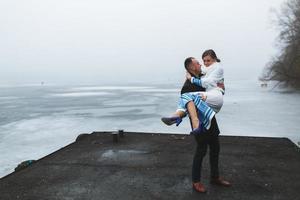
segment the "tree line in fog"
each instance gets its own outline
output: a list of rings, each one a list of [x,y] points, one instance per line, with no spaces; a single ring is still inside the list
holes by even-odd
[[[279,85],[289,86],[300,89],[300,0],[287,0],[282,6],[280,11],[275,14],[277,14],[276,23],[279,33],[277,40],[277,44],[280,49],[279,54],[273,57],[269,63],[265,67],[260,78],[261,81],[276,81],[278,86]]]

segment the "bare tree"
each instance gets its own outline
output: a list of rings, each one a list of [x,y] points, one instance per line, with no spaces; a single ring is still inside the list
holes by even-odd
[[[265,81],[276,81],[287,86],[291,86],[295,88],[300,88],[300,0],[288,0],[283,6],[280,13],[277,16],[277,21],[278,27],[280,31],[278,38],[278,43],[280,48],[280,55],[273,57],[271,61],[267,65],[263,71],[260,80]]]

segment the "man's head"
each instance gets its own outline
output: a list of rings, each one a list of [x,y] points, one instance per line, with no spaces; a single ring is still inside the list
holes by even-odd
[[[195,76],[198,76],[200,74],[201,70],[201,65],[198,60],[193,57],[190,57],[186,58],[186,59],[184,63],[185,69],[191,74]]]

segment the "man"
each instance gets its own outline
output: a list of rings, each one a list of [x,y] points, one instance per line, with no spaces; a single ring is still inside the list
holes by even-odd
[[[211,183],[214,184],[224,186],[230,186],[231,184],[223,179],[219,175],[219,171],[218,164],[220,148],[219,140],[218,136],[220,132],[218,126],[217,122],[215,117],[213,117],[210,128],[204,132],[199,134],[194,135],[197,145],[196,151],[194,156],[192,170],[192,184],[194,189],[198,192],[205,193],[206,191],[205,187],[201,182],[201,175],[202,163],[203,159],[206,154],[208,145],[210,149],[209,157],[210,155],[210,161]],[[193,57],[190,57],[185,60],[184,65],[186,69],[192,76],[196,77],[200,77],[201,75],[200,63]],[[193,84],[188,80],[186,80],[181,90],[181,94],[189,92],[205,91],[205,88]],[[191,122],[191,124],[195,124],[199,123],[198,114],[197,116],[197,111],[193,102],[193,100],[187,104],[187,108]]]

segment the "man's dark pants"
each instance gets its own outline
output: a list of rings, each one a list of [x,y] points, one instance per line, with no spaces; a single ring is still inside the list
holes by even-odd
[[[218,126],[217,122],[215,117],[213,117],[210,128],[207,132],[197,135],[195,135],[195,139],[197,143],[197,148],[194,157],[192,171],[192,181],[195,182],[199,182],[201,178],[202,161],[207,151],[207,150],[208,145],[210,149],[210,159],[211,173],[211,177],[214,178],[219,176],[218,164],[219,154],[220,149],[219,140],[218,136],[220,132]],[[188,92],[206,91],[205,90],[205,88],[193,84],[188,80],[186,80],[181,90],[181,94]]]
[[[217,122],[215,117],[212,118],[210,129],[205,132],[198,134],[194,136],[197,143],[197,146],[193,161],[192,174],[192,180],[195,184],[195,182],[200,182],[201,178],[202,162],[207,152],[207,148],[209,145],[210,152],[209,150],[210,166],[211,178],[215,178],[219,177],[219,171],[218,164],[220,148],[219,139],[218,135],[220,133]]]

